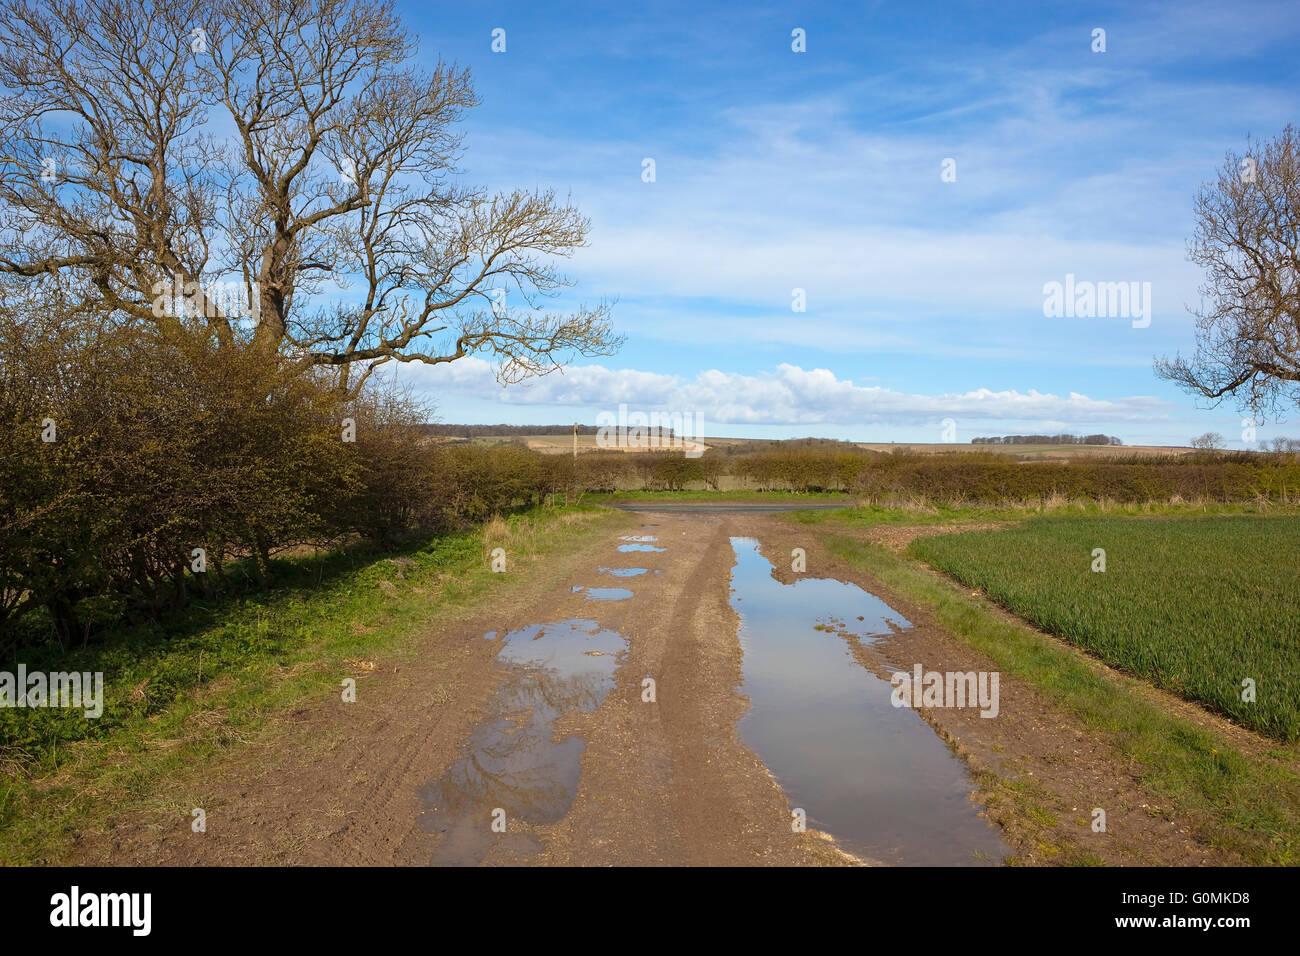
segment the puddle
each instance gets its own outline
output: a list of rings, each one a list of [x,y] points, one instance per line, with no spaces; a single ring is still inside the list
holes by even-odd
[[[488,716],[474,728],[460,754],[442,778],[420,789],[425,808],[420,818],[423,829],[445,834],[431,862],[436,865],[477,865],[498,840],[520,854],[541,849],[533,838],[510,830],[518,822],[553,824],[567,815],[577,790],[585,741],[578,734],[556,739],[552,729],[555,720],[574,710],[589,714],[599,706],[613,685],[618,654],[628,647],[625,638],[586,619],[525,627],[506,634],[498,658],[507,674],[488,704]],[[507,829],[503,835],[491,831],[494,809],[505,810]]]
[[[575,586],[571,589],[573,593],[581,591],[586,591],[586,599],[591,600],[616,601],[632,598],[634,592],[625,588],[608,588]]]
[[[598,569],[598,573],[607,574],[617,577],[631,577],[646,574],[648,569],[642,568],[614,568],[602,567]]]
[[[652,535],[640,536],[625,535],[621,536],[619,540],[634,542],[657,542],[658,538]]]
[[[743,742],[757,753],[783,788],[791,807],[806,810],[808,826],[830,833],[847,851],[878,862],[906,865],[992,864],[1009,853],[998,832],[977,814],[977,806],[966,798],[974,786],[963,764],[914,710],[891,706],[892,684],[863,668],[853,657],[849,640],[869,642],[911,624],[882,601],[854,585],[836,580],[803,578],[788,586],[772,577],[773,569],[752,538],[731,538],[736,557],[731,581],[733,606],[742,618],[743,689],[752,706],[737,726]]]
[[[646,544],[626,544],[618,547],[617,551],[624,552],[651,552],[662,553],[667,549]]]

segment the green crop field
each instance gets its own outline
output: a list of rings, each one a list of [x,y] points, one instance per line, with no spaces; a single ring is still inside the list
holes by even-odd
[[[1223,516],[1168,518],[1046,516],[1000,531],[976,531],[916,539],[910,552],[1037,625],[1116,666],[1217,711],[1250,728],[1287,740],[1300,739],[1300,517]],[[1095,548],[1105,550],[1105,572],[1093,571]],[[1255,701],[1243,700],[1243,681],[1254,680]]]

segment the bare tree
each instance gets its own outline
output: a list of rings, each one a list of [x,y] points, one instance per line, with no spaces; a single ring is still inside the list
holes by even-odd
[[[131,322],[205,325],[222,343],[245,337],[337,369],[340,386],[354,388],[377,366],[390,361],[444,363],[477,353],[493,358],[504,382],[552,371],[575,354],[608,354],[622,343],[610,326],[608,303],[556,312],[543,307],[570,283],[552,263],[585,244],[590,222],[550,191],[488,193],[460,182],[458,120],[477,101],[467,72],[440,62],[428,73],[412,64],[415,46],[387,1],[362,0],[0,0],[0,272],[54,284]]]
[[[1199,450],[1222,450],[1226,442],[1221,434],[1214,432],[1206,432],[1199,436],[1195,437],[1190,440],[1190,447]]]
[[[1189,245],[1189,259],[1208,271],[1201,291],[1207,302],[1197,314],[1197,349],[1194,357],[1156,360],[1156,374],[1216,403],[1230,396],[1256,413],[1276,412],[1300,401],[1300,134],[1290,124],[1277,139],[1261,144],[1248,143],[1246,155],[1229,153],[1216,181],[1202,187],[1196,199],[1197,230]]]

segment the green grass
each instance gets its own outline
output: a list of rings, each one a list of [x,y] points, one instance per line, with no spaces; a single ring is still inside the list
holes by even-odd
[[[374,608],[360,606],[379,595],[378,582],[393,577],[399,561],[417,571],[464,566],[475,560],[479,549],[477,532],[413,539],[386,552],[368,544],[271,563],[272,587],[267,591],[194,604],[157,622],[114,628],[95,637],[87,646],[64,650],[52,643],[17,650],[14,656],[33,671],[103,672],[106,681],[104,712],[100,718],[87,721],[77,709],[0,710],[0,755],[20,759],[27,771],[57,768],[59,747],[80,740],[106,739],[166,712],[199,684],[200,676],[209,684],[252,667],[266,667],[287,660],[309,635],[330,633],[336,615],[359,619],[371,616]]]
[[[895,507],[872,505],[845,509],[841,511],[817,510],[791,513],[791,519],[807,525],[834,525],[838,527],[945,525],[952,524],[1015,520],[1021,519],[1033,513],[1022,507],[995,507],[938,505],[922,508]]]
[[[786,491],[772,491],[762,492],[755,490],[737,489],[716,491],[709,489],[687,489],[678,491],[655,491],[633,490],[608,493],[586,493],[582,495],[582,502],[594,504],[610,504],[626,501],[720,501],[724,502],[817,501],[828,501],[849,503],[853,500],[852,496],[840,491],[797,493]]]
[[[540,508],[467,532],[413,540],[388,554],[365,548],[277,562],[277,588],[254,597],[197,608],[159,625],[121,629],[84,648],[66,654],[49,647],[19,653],[29,670],[99,670],[105,673],[105,712],[98,720],[85,720],[80,711],[17,709],[0,711],[0,863],[47,863],[65,858],[74,833],[102,826],[118,810],[153,800],[161,779],[204,763],[261,730],[276,714],[338,691],[341,677],[355,674],[348,660],[408,655],[412,636],[440,619],[468,612],[517,586],[530,569],[629,519],[604,509]],[[506,547],[510,574],[493,574],[487,561],[490,547]]]
[[[1253,515],[1300,515],[1300,508],[1269,503],[1264,508],[1252,503],[1187,503],[1175,504],[1152,502],[1138,504],[1104,503],[1063,499],[1032,506],[1018,504],[998,505],[953,505],[939,502],[904,506],[865,505],[838,511],[809,511],[792,515],[793,520],[812,525],[827,524],[839,527],[908,526],[933,526],[1022,520],[1039,515],[1070,516],[1094,515],[1115,517],[1138,516]]]
[[[1300,518],[1235,516],[1159,519],[1051,516],[1032,519],[1006,530],[969,532],[916,539],[910,547],[912,553],[1027,620],[1116,666],[1223,714],[1245,726],[1288,741],[1300,736]],[[1094,548],[1105,551],[1105,573],[1092,571]],[[1242,701],[1244,679],[1255,681],[1255,701]]]
[[[1300,778],[1296,745],[1285,744],[1260,754],[1244,752],[1221,734],[1164,710],[1130,680],[1112,678],[1077,652],[1020,623],[997,614],[986,601],[908,557],[863,540],[837,533],[836,521],[816,531],[833,553],[873,576],[896,593],[930,609],[938,626],[987,657],[996,668],[1033,686],[1047,700],[1076,717],[1096,738],[1098,746],[1113,747],[1144,786],[1193,824],[1200,838],[1253,864],[1300,864]],[[991,786],[991,792],[1008,791],[1008,786]]]

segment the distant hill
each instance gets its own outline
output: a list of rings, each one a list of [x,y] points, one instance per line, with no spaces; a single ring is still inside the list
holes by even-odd
[[[574,424],[556,425],[510,425],[506,424],[484,425],[440,424],[430,423],[418,426],[421,433],[433,437],[470,439],[484,437],[573,436]],[[579,436],[595,436],[599,426],[579,424],[577,429]],[[672,428],[657,428],[646,429],[651,434],[673,435]]]
[[[1119,437],[1100,434],[1081,436],[1070,434],[1056,434],[1054,435],[1009,435],[998,437],[978,437],[971,440],[971,444],[995,444],[1074,445],[1112,446],[1122,446],[1124,443]]]
[[[968,443],[869,442],[807,437],[794,439],[760,439],[714,436],[701,439],[710,454],[730,457],[782,451],[859,451],[914,454],[995,453],[1024,461],[1145,456],[1182,456],[1193,450],[1184,446],[1126,445],[1115,436],[1041,435],[1012,435],[975,439]],[[492,446],[508,444],[526,447],[549,454],[570,454],[572,449],[573,425],[477,425],[430,423],[418,427],[432,440],[449,443],[469,443]],[[597,425],[579,425],[578,452],[597,452]],[[664,429],[664,436],[671,436],[671,430]]]
[[[435,437],[456,438],[497,437],[516,437],[550,435],[573,435],[573,425],[510,425],[506,424],[488,425],[475,425],[430,423],[419,426],[419,430],[423,434]],[[579,425],[578,430],[579,435],[596,435],[596,426]]]

